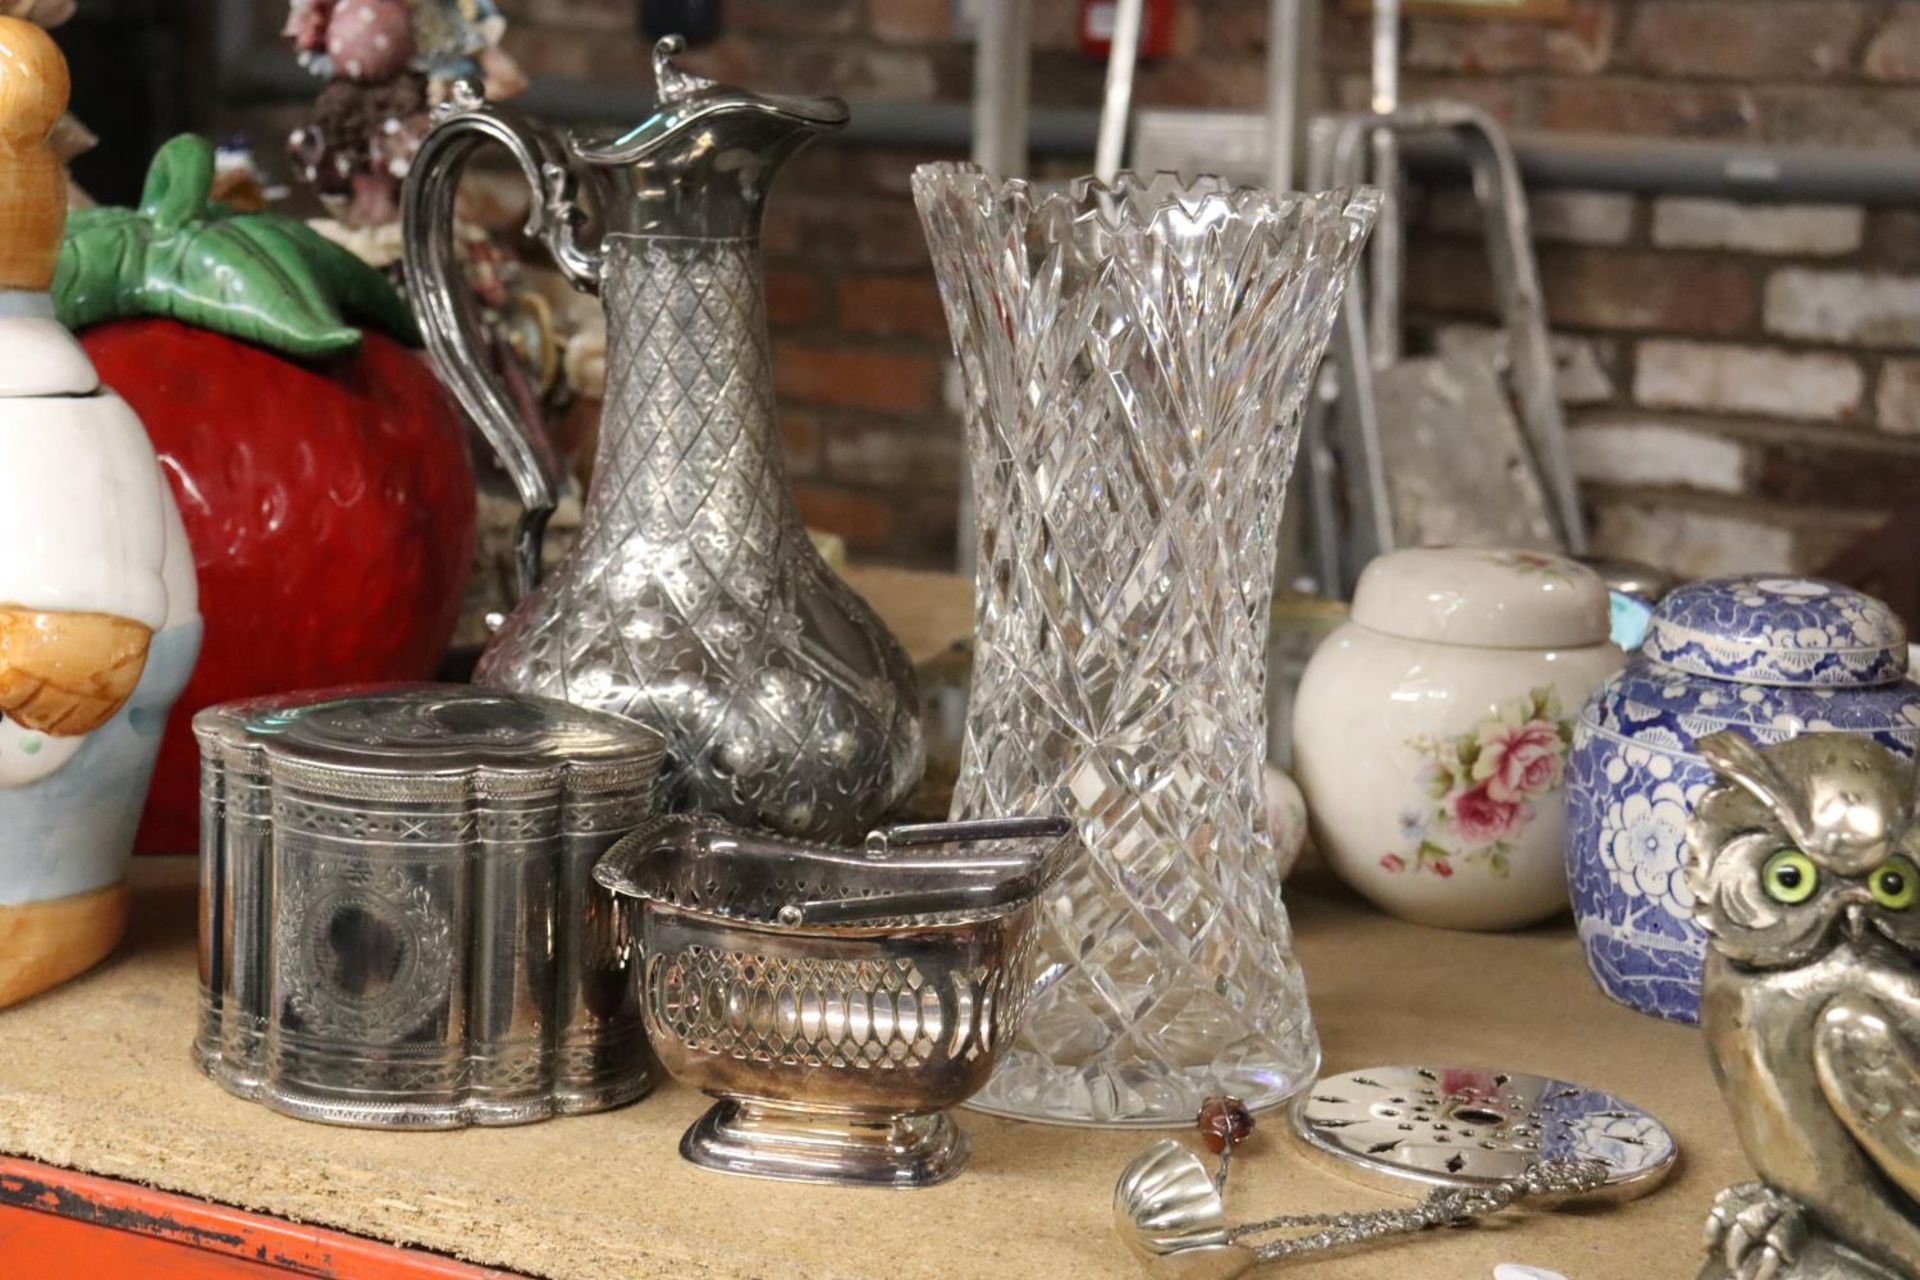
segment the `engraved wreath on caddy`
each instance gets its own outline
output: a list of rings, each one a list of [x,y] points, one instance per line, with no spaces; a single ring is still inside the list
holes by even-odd
[[[276,935],[297,952],[280,968],[290,1005],[313,1032],[365,1037],[397,1038],[410,1032],[449,1000],[454,948],[448,912],[425,883],[394,869],[364,862],[303,858],[305,873],[278,898]],[[376,988],[358,992],[341,983],[341,959],[332,938],[335,922],[347,913],[358,913],[380,921],[396,938],[399,953],[395,972]]]

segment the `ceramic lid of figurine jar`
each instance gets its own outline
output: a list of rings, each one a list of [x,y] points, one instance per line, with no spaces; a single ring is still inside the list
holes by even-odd
[[[1903,624],[1885,603],[1851,588],[1817,579],[1751,576],[1693,582],[1672,592],[1655,611],[1642,650],[1652,660],[1683,671],[1744,684],[1788,686],[1870,686],[1897,681],[1907,673],[1907,642]]]
[[[1362,572],[1353,600],[1351,619],[1370,630],[1407,639],[1474,647],[1540,650],[1591,646],[1606,642],[1611,628],[1607,588],[1596,573],[1568,559],[1525,550],[1469,548],[1406,549],[1378,557]]]

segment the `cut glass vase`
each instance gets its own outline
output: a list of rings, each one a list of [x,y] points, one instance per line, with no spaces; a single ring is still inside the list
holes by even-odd
[[[1064,811],[1078,820],[1089,854],[1044,906],[1036,986],[1019,1042],[974,1106],[1030,1119],[1101,1124],[1188,1124],[1207,1094],[1232,1093],[1254,1107],[1278,1104],[1312,1081],[1320,1056],[1263,816],[1265,647],[1282,499],[1298,441],[1299,417],[1351,272],[1378,208],[1378,193],[1365,189],[1302,196],[1122,174],[1110,185],[1084,179],[1051,193],[959,164],[924,165],[912,180],[964,381],[967,446],[979,517],[975,666],[954,816]]]

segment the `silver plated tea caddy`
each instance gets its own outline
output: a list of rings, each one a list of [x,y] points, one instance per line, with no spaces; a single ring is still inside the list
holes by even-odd
[[[790,495],[775,417],[759,240],[762,206],[780,166],[815,134],[843,126],[849,113],[840,99],[763,95],[716,84],[673,65],[681,42],[669,37],[656,49],[657,112],[618,138],[566,138],[484,102],[472,84],[459,86],[414,159],[404,196],[407,272],[434,364],[511,472],[526,511],[518,542],[522,600],[487,647],[475,680],[630,716],[667,738],[663,789],[669,809],[695,809],[796,835],[854,838],[906,796],[924,767],[918,699],[909,658],[866,603],[816,554]],[[609,331],[608,378],[594,470],[577,549],[539,583],[541,532],[555,504],[560,469],[546,440],[526,425],[487,368],[485,342],[455,257],[454,198],[465,162],[487,141],[505,145],[536,192],[529,221],[573,286],[603,298]]]
[[[863,848],[839,848],[740,832],[696,815],[658,819],[617,844],[594,871],[601,884],[639,905],[637,985],[651,1043],[668,1072],[720,1099],[684,1136],[680,1153],[696,1165],[726,1172],[817,1183],[915,1187],[940,1183],[962,1171],[970,1152],[965,1135],[945,1113],[981,1088],[1016,1034],[1031,980],[1036,902],[1082,850],[1066,818],[1019,818],[895,827],[870,833]]]
[[[591,880],[597,858],[651,815],[662,749],[657,736],[624,720],[550,700],[459,686],[406,686],[275,697],[209,708],[194,718],[202,755],[200,922],[201,1017],[193,1055],[203,1070],[230,1091],[296,1117],[362,1127],[422,1129],[511,1124],[616,1106],[644,1094],[652,1083],[643,1027],[629,982],[630,912]]]

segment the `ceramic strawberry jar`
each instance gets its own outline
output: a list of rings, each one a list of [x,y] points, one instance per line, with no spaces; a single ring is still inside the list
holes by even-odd
[[[1609,637],[1609,596],[1599,576],[1571,560],[1530,551],[1470,547],[1397,551],[1372,561],[1357,584],[1350,621],[1318,647],[1303,676],[1294,713],[1294,760],[1317,846],[1340,877],[1385,911],[1417,923],[1460,929],[1509,929],[1538,922],[1566,909],[1564,773],[1575,713],[1591,692],[1625,660]]]

